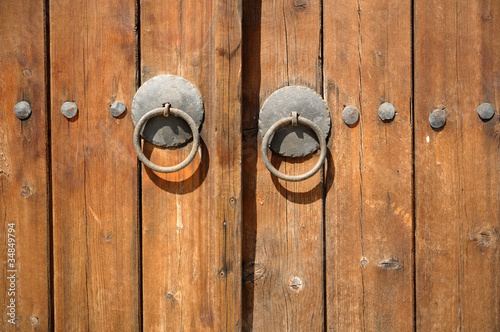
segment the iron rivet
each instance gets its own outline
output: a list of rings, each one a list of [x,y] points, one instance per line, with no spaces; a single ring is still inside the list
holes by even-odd
[[[435,109],[429,116],[429,122],[431,127],[435,129],[438,129],[444,126],[446,122],[446,111],[443,109]]]
[[[359,111],[357,107],[353,106],[349,106],[345,108],[344,109],[342,113],[342,118],[345,124],[348,125],[353,125],[358,122],[359,118]]]
[[[483,103],[477,108],[477,112],[479,116],[481,119],[486,121],[491,119],[494,115],[495,114],[495,110],[493,105],[489,103]]]
[[[70,119],[77,115],[78,109],[77,105],[73,102],[65,102],[61,107],[61,111],[64,116],[69,119]]]
[[[383,121],[391,121],[394,119],[395,115],[395,107],[390,103],[386,102],[379,106],[378,112],[379,118]]]
[[[122,102],[115,101],[110,107],[110,111],[112,115],[114,118],[118,118],[120,115],[124,113],[126,109],[126,105]]]
[[[25,120],[29,118],[32,112],[31,108],[28,102],[24,101],[19,101],[14,107],[14,112],[17,118],[21,120]]]

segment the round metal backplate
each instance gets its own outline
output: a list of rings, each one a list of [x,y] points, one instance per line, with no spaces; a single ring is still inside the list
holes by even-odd
[[[330,114],[327,105],[320,95],[311,89],[300,86],[288,86],[280,89],[271,94],[264,103],[260,111],[259,120],[259,127],[262,138],[272,125],[285,117],[290,117],[292,112],[297,112],[300,117],[306,118],[316,123],[324,133],[325,137],[328,137],[330,129]],[[306,156],[316,151],[319,147],[318,141],[312,129],[300,125],[298,126],[286,125],[278,129],[271,140],[270,147],[274,152],[286,157],[301,157]]]
[[[147,81],[139,88],[134,97],[132,107],[132,119],[135,124],[147,113],[153,109],[163,107],[166,103],[170,104],[172,108],[180,109],[192,117],[199,129],[204,119],[204,110],[201,96],[196,87],[184,78],[172,75],[160,75],[152,78]],[[183,144],[193,137],[189,125],[181,119],[174,116],[158,116],[149,120],[145,126],[142,135],[144,139],[156,145],[163,147],[174,147]]]

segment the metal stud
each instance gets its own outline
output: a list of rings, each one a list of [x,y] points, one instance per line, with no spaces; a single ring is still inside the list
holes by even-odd
[[[445,125],[446,121],[446,111],[443,109],[435,109],[429,116],[429,122],[431,127],[435,129],[439,129],[443,127]]]
[[[493,105],[489,103],[483,103],[477,108],[477,112],[480,118],[485,121],[490,120],[495,114],[495,110]]]
[[[379,118],[383,121],[391,121],[394,119],[396,111],[395,112],[395,107],[390,103],[386,102],[379,106],[378,112]]]
[[[359,118],[359,111],[357,107],[353,106],[349,106],[345,108],[344,109],[342,113],[342,118],[345,124],[349,126],[354,124],[358,122]]]
[[[77,105],[73,102],[65,102],[61,107],[61,111],[64,116],[69,119],[70,119],[77,115],[78,109]]]
[[[117,118],[122,114],[124,113],[126,109],[126,105],[122,102],[115,101],[110,107],[110,111],[113,117]]]
[[[17,118],[21,120],[25,120],[29,118],[32,112],[31,108],[29,103],[25,101],[19,101],[14,107],[14,112]]]

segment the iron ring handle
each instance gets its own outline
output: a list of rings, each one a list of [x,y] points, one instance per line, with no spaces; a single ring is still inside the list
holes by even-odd
[[[295,117],[293,116],[282,119],[273,124],[266,133],[263,138],[261,149],[263,161],[270,172],[275,176],[283,180],[293,182],[297,182],[305,180],[309,178],[319,171],[326,159],[326,139],[322,131],[318,125],[309,119],[298,117],[295,113]],[[318,161],[313,168],[304,174],[295,176],[283,174],[274,167],[269,160],[268,153],[269,140],[278,128],[290,123],[294,125],[300,124],[310,128],[315,132],[320,144],[320,156]]]
[[[144,165],[153,170],[162,173],[169,173],[176,172],[184,168],[195,158],[199,145],[199,134],[197,126],[192,117],[182,110],[171,108],[167,103],[166,107],[154,109],[145,114],[137,123],[134,132],[133,141],[135,150],[138,158]],[[167,167],[159,166],[147,159],[142,150],[141,145],[141,133],[148,120],[159,115],[169,116],[172,115],[183,119],[189,126],[193,135],[193,145],[189,155],[185,160],[175,166]]]

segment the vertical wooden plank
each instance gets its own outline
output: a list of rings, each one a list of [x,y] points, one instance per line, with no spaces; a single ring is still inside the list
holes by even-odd
[[[266,98],[276,90],[288,85],[303,85],[321,93],[321,2],[279,0],[244,2],[244,22],[243,115],[243,186],[244,190],[243,241],[244,282],[243,291],[243,329],[247,331],[318,331],[324,329],[323,226],[323,194],[322,171],[306,181],[295,183],[275,179],[264,165],[260,153],[261,138],[258,132],[259,110]],[[272,162],[283,172],[296,175],[304,173],[316,164],[319,153],[309,158],[289,159],[272,156]]]
[[[0,218],[2,222],[0,232],[0,250],[3,261],[0,285],[2,304],[0,327],[2,331],[20,330],[25,331],[37,329],[48,330],[50,325],[50,312],[51,308],[49,290],[49,220],[47,158],[47,129],[45,48],[44,37],[45,30],[44,1],[0,1],[0,8],[0,109]],[[16,103],[24,100],[31,104],[32,114],[29,119],[22,121],[15,116],[13,109]],[[14,231],[8,232],[10,223]]]
[[[105,330],[136,331],[139,327],[139,284],[137,230],[137,164],[132,142],[133,125],[131,120],[123,115],[116,120],[110,113],[110,105],[115,101],[122,101],[130,108],[136,86],[135,4],[133,0],[122,1],[114,0],[103,2],[95,0],[85,1],[73,0],[50,2],[50,24],[52,127],[52,175],[53,181],[55,330]],[[61,112],[61,104],[69,101],[78,104],[78,115],[68,120]]]
[[[241,223],[242,219],[242,173],[241,166],[242,146],[241,77],[242,57],[241,53],[242,33],[242,5],[241,0],[216,0],[216,23],[215,44],[216,48],[215,71],[215,87],[217,102],[215,106],[215,121],[212,128],[215,128],[215,154],[214,158],[216,171],[215,194],[216,246],[216,266],[218,274],[216,286],[216,315],[222,321],[215,325],[217,330],[236,331],[241,331],[242,327],[242,259],[241,255],[242,247]]]
[[[412,110],[411,1],[387,0],[366,1],[324,0],[324,77],[325,95],[332,112],[333,138],[330,142],[333,159],[326,172],[326,179],[333,182],[326,194],[326,251],[327,331],[357,330],[410,331],[414,325],[413,284],[412,131]],[[385,123],[378,118],[378,107],[385,102],[393,103],[397,112],[394,121]],[[357,106],[361,114],[358,124],[347,126],[342,119],[342,112],[345,106]]]
[[[157,174],[143,167],[142,189],[143,193],[143,272],[144,330],[203,331],[241,330],[241,246],[240,242],[241,202],[241,149],[240,76],[241,58],[240,51],[241,27],[240,0],[194,1],[174,1],[142,0],[141,5],[141,72],[143,81],[160,74],[170,74],[182,76],[194,84],[202,94],[205,110],[205,118],[201,133],[202,142],[198,155],[190,165],[179,172],[170,174]],[[174,165],[183,160],[191,150],[191,143],[179,149],[161,149],[147,143],[143,145],[147,155],[158,165]]]
[[[496,331],[500,330],[500,281],[499,156],[499,120],[497,115],[489,121],[482,122],[475,109],[484,102],[492,103],[498,112],[500,105],[497,94],[500,78],[500,3],[496,1],[421,0],[416,2],[415,64],[416,132],[416,200],[417,318],[418,329],[424,331],[460,330]],[[428,116],[435,109],[445,109],[448,123],[440,130],[433,130],[429,125]]]

